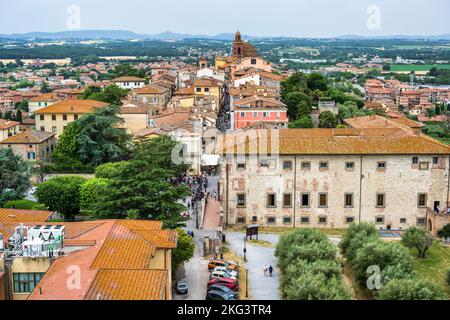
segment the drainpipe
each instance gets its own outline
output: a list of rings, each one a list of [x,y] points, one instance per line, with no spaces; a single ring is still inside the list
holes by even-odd
[[[293,201],[293,214],[294,212],[293,219],[293,226],[295,229],[296,225],[296,187],[297,165],[297,157],[295,154],[294,159],[294,184]]]
[[[363,157],[364,156],[360,155],[360,177],[359,194],[359,222],[361,222],[362,210],[362,180],[363,176],[362,171],[362,163]]]

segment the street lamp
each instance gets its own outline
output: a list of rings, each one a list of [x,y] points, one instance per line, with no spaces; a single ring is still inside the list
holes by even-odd
[[[247,261],[246,258],[246,254],[247,250],[246,247],[246,243],[247,237],[244,237],[244,246],[243,251],[244,255],[244,259],[245,263]]]

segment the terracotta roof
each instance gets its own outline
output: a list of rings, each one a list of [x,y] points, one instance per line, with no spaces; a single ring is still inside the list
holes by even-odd
[[[196,79],[194,82],[194,87],[219,87],[219,86],[215,80],[211,79]]]
[[[260,147],[265,148],[264,154],[283,154],[287,155],[302,154],[358,155],[379,154],[414,155],[425,154],[450,155],[450,146],[441,143],[423,134],[405,135],[402,129],[389,128],[385,129],[375,128],[377,129],[290,129],[268,130],[254,130],[248,136],[242,135],[227,135],[218,140],[216,152],[220,154],[255,154],[260,152]]]
[[[4,130],[20,125],[20,123],[15,121],[8,120],[2,119],[0,119],[0,130]]]
[[[99,270],[84,299],[91,300],[160,300],[164,299],[164,293],[167,275],[167,272],[163,270]]]
[[[56,101],[58,100],[57,96],[53,93],[45,93],[30,99],[29,102],[37,102],[52,101]]]
[[[275,99],[257,96],[256,95],[254,96],[245,98],[238,100],[237,99],[234,103],[235,109],[248,109],[252,108],[257,109],[285,109],[286,105],[280,101]],[[250,106],[251,107],[246,107],[246,106]]]
[[[407,130],[409,128],[420,128],[424,126],[424,125],[418,122],[409,119],[403,116],[388,118],[376,115],[371,115],[367,116],[350,118],[344,120],[346,124],[352,127],[357,129],[372,128],[398,128]]]
[[[36,114],[57,114],[61,113],[68,114],[82,114],[92,112],[94,108],[107,107],[108,103],[101,102],[94,100],[77,100],[74,99],[70,100],[65,100],[44,108],[35,111]]]
[[[12,222],[10,223],[40,222],[44,222],[48,220],[51,216],[52,212],[48,211],[38,210],[32,210],[10,209],[0,208],[0,223],[4,223]]]
[[[179,90],[174,93],[175,97],[177,95],[193,95],[194,93],[194,87],[192,86],[184,88],[183,88]]]
[[[120,113],[123,114],[147,114],[148,112],[148,107],[144,106],[138,106],[130,104],[124,106],[123,107],[122,105]]]
[[[57,134],[53,133],[45,132],[41,131],[29,130],[12,136],[0,142],[0,144],[38,144],[43,142],[55,136]]]
[[[151,84],[153,85],[148,85],[138,89],[134,90],[134,93],[139,94],[162,94],[167,92],[168,90],[168,89],[157,85]]]
[[[121,77],[116,78],[110,81],[114,82],[145,82],[145,79],[137,77],[129,76],[123,76]]]

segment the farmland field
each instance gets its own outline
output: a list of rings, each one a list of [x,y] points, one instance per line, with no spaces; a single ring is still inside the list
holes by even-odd
[[[391,65],[390,67],[390,71],[395,72],[416,71],[429,71],[432,67],[436,67],[440,69],[450,69],[450,64],[441,64],[437,65],[426,64],[422,65]]]

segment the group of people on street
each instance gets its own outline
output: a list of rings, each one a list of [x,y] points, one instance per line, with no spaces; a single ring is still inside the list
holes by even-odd
[[[264,270],[264,276],[267,276],[267,272],[268,272],[270,277],[272,277],[273,271],[274,270],[271,264],[270,266],[264,265],[263,272]]]

